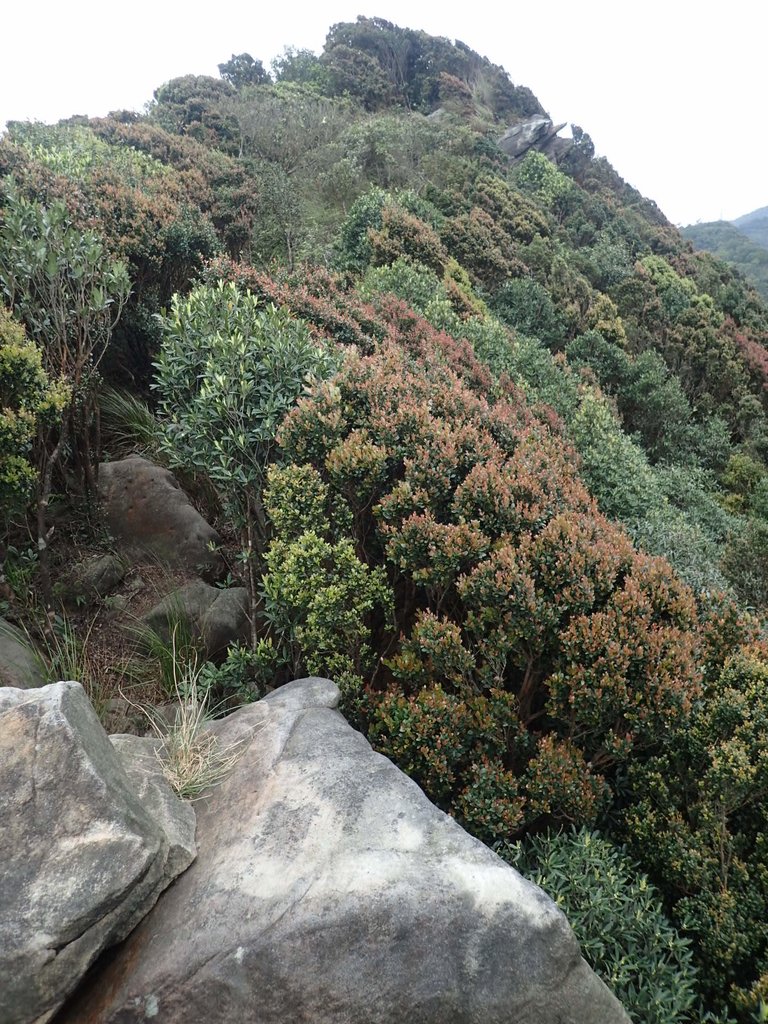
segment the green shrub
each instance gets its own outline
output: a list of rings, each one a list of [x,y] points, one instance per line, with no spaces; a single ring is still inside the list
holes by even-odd
[[[495,313],[507,324],[523,334],[539,339],[552,348],[557,348],[564,340],[565,328],[562,317],[558,312],[547,289],[533,278],[525,277],[508,281],[496,292],[491,301],[491,305]]]
[[[43,367],[41,350],[28,338],[23,327],[0,304],[0,509],[0,527],[7,513],[23,508],[30,497],[37,476],[32,457],[32,447],[39,427],[56,420],[61,414],[69,399],[69,390],[63,382],[52,382]]]
[[[692,1012],[696,996],[696,973],[692,965],[689,942],[678,933],[663,912],[660,894],[624,853],[597,833],[584,830],[528,838],[516,844],[499,843],[495,849],[501,856],[547,892],[566,915],[580,943],[584,957],[618,997],[637,1024],[679,1024],[693,1020]]]
[[[280,654],[271,641],[262,639],[257,644],[255,649],[238,644],[229,647],[225,660],[219,665],[209,662],[203,663],[196,679],[200,690],[213,698],[216,703],[223,702],[247,703],[259,699],[275,686],[282,663]]]
[[[287,309],[262,304],[254,294],[240,292],[234,284],[219,283],[215,286],[198,286],[185,298],[175,294],[169,315],[159,318],[164,337],[156,365],[158,405],[165,427],[161,448],[170,464],[207,475],[240,534],[251,602],[252,642],[256,645],[257,591],[257,563],[266,542],[267,526],[262,500],[267,468],[275,446],[275,434],[282,418],[300,396],[312,377],[330,376],[340,361],[327,346],[314,340],[306,324],[291,316]]]

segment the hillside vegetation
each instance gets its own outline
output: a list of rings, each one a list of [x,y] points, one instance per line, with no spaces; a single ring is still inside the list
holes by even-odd
[[[726,261],[742,274],[758,291],[764,300],[768,300],[768,217],[765,217],[763,232],[753,235],[746,224],[742,226],[743,217],[736,222],[731,223],[723,221],[690,225],[682,229],[682,234],[698,249],[705,250]]]
[[[768,248],[768,207],[763,207],[742,216],[732,222],[740,231],[762,247]]]
[[[507,156],[497,145],[506,128],[544,113],[533,93],[463,44],[363,18],[331,27],[322,55],[287,48],[268,71],[248,54],[232,56],[217,79],[190,75],[160,85],[147,111],[45,125],[12,122],[0,143],[0,377],[0,478],[5,615],[45,634],[72,539],[103,542],[93,504],[95,465],[135,446],[177,471],[228,539],[231,578],[251,591],[252,643],[202,674],[216,699],[252,699],[271,686],[308,672],[337,680],[348,718],[473,834],[550,883],[574,916],[585,950],[638,1022],[760,1021],[768,991],[768,650],[764,633],[768,577],[768,307],[738,272],[686,242],[653,202],[624,182],[577,125],[570,145]],[[629,907],[616,896],[615,878],[644,896]]]

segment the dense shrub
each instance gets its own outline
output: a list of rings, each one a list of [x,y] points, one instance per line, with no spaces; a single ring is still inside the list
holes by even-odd
[[[597,833],[584,830],[532,837],[514,845],[497,844],[496,851],[536,884],[540,885],[565,913],[579,941],[585,958],[621,1001],[630,1016],[640,1024],[683,1024],[693,1020],[697,978],[689,943],[664,914],[661,894],[649,882],[646,875],[619,849]]]

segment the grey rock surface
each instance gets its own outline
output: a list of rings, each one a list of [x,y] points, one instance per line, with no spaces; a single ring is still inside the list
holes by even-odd
[[[134,794],[139,799],[154,821],[158,823],[167,837],[169,846],[165,867],[165,874],[168,884],[191,864],[196,855],[195,837],[196,819],[193,808],[189,803],[179,799],[172,789],[163,772],[160,756],[163,741],[150,737],[140,737],[128,734],[119,734],[108,737],[125,770]]]
[[[248,642],[250,630],[249,609],[249,598],[247,588],[234,587],[226,589],[218,590],[216,598],[206,612],[200,623],[201,632],[208,656],[214,658],[226,651],[227,647],[234,642]]]
[[[50,1018],[102,950],[122,939],[145,915],[183,861],[177,854],[169,864],[170,839],[136,792],[80,684],[62,681],[32,690],[0,689],[0,983],[0,1021],[18,1024],[42,1024]]]
[[[153,557],[171,566],[189,569],[208,579],[218,579],[223,569],[222,557],[210,547],[220,545],[221,538],[193,506],[171,472],[139,456],[133,456],[126,459],[101,464],[99,468],[99,496],[103,503],[109,529],[125,553],[142,557]]]
[[[248,591],[244,588],[218,589],[201,580],[195,580],[170,593],[144,616],[144,622],[166,640],[170,638],[174,627],[181,622],[191,638],[201,640],[206,657],[213,658],[224,652],[231,643],[248,640],[249,632],[248,610],[249,606]]]
[[[136,1024],[151,1019],[158,1024],[283,1024],[302,1021],[321,1024],[630,1024],[619,1004],[586,965],[564,916],[547,897],[430,803],[418,786],[380,755],[334,710],[339,691],[325,679],[294,682],[219,722],[215,728],[221,745],[241,743],[241,756],[230,777],[198,802],[198,859],[163,895],[154,909],[100,971],[91,976],[56,1024]]]
[[[110,593],[122,582],[126,575],[126,568],[122,561],[115,556],[109,553],[93,556],[75,567],[65,578],[61,587],[65,602],[70,605],[93,601]]]
[[[25,689],[43,686],[47,681],[42,663],[35,655],[29,641],[20,630],[4,619],[0,617],[0,687],[11,687]]]
[[[543,153],[555,161],[572,147],[572,139],[560,139],[557,134],[565,127],[565,123],[554,125],[550,119],[541,115],[537,115],[510,127],[498,141],[498,146],[513,161],[521,159],[529,150],[535,149]]]

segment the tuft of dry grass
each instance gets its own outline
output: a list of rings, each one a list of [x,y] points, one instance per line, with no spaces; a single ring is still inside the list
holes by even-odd
[[[164,774],[175,793],[183,799],[192,800],[199,798],[209,789],[220,784],[228,777],[252,737],[253,733],[225,746],[221,745],[219,739],[211,729],[215,709],[210,708],[208,691],[202,692],[198,682],[199,670],[197,662],[178,658],[173,663],[175,697],[178,705],[174,721],[171,725],[154,709],[143,709],[155,734],[162,742],[157,754]],[[175,650],[175,633],[171,639],[171,648]]]

